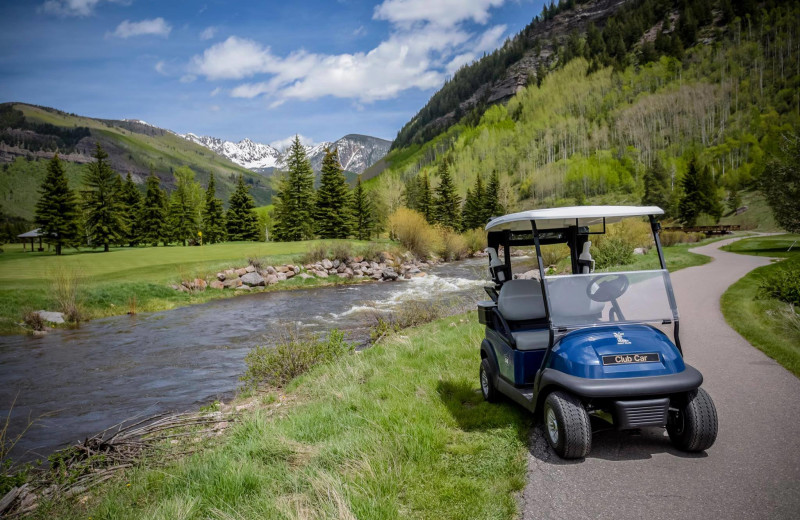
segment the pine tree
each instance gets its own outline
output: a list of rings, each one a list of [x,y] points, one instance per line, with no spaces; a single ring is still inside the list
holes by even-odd
[[[650,167],[646,171],[644,178],[644,187],[645,191],[642,200],[642,205],[652,205],[667,210],[669,206],[669,177],[667,171],[657,158]]]
[[[224,241],[226,233],[222,201],[216,197],[215,182],[215,177],[211,172],[206,192],[205,205],[203,211],[202,222],[203,242],[211,244]]]
[[[119,195],[117,188],[119,177],[111,168],[106,161],[108,154],[103,151],[101,145],[97,143],[94,157],[96,161],[89,164],[84,179],[87,189],[83,194],[86,217],[86,229],[92,244],[97,245],[102,244],[105,252],[109,251],[110,243],[119,243],[125,231],[120,212]]]
[[[314,179],[314,174],[305,150],[297,135],[290,148],[287,164],[288,170],[287,174],[280,179],[279,184],[275,197],[275,227],[274,232],[276,240],[283,241],[296,241],[313,237]]]
[[[433,212],[434,220],[441,225],[456,229],[460,229],[460,199],[457,194],[455,186],[450,175],[446,159],[443,159],[440,164],[438,172],[440,178],[440,182],[436,189],[436,195],[433,206]]]
[[[783,143],[780,148],[780,153],[768,160],[766,169],[760,180],[760,186],[763,191],[777,223],[786,230],[793,233],[800,233],[800,137],[793,134],[784,135]]]
[[[713,179],[708,167],[699,168],[695,158],[690,160],[688,172],[681,180],[681,185],[684,193],[679,203],[679,218],[687,226],[691,227],[695,225],[700,214],[707,214],[718,220],[722,212],[722,207],[717,195]]]
[[[499,201],[500,183],[497,171],[493,171],[492,175],[487,186],[485,198],[483,218],[483,224],[487,223],[490,218],[503,215],[505,211]]]
[[[160,179],[156,176],[152,167],[146,182],[146,192],[142,207],[140,218],[140,237],[143,242],[157,246],[161,240],[166,244],[166,225],[165,227],[166,215],[167,197],[164,191],[160,186]]]
[[[39,227],[40,233],[45,236],[45,240],[55,245],[56,255],[62,255],[62,246],[76,242],[79,237],[79,204],[75,193],[69,188],[66,173],[56,153],[52,160],[48,163],[46,176],[39,190],[41,196],[36,206],[34,223]]]
[[[486,223],[485,213],[486,197],[486,191],[483,184],[482,176],[478,173],[473,190],[468,189],[465,200],[462,216],[462,225],[464,231],[484,227]]]
[[[125,183],[122,185],[120,193],[120,203],[122,214],[122,218],[125,228],[125,233],[124,237],[129,246],[132,247],[138,244],[140,240],[140,226],[139,222],[142,206],[142,197],[129,172],[126,177]]]
[[[361,176],[359,175],[357,179],[357,183],[353,193],[352,202],[352,211],[354,232],[358,240],[365,240],[370,238],[375,225],[373,213],[374,209],[372,201],[367,195],[362,186]]]
[[[427,173],[423,173],[420,177],[420,180],[418,186],[418,206],[417,210],[424,216],[427,222],[433,223],[433,204],[429,178]]]
[[[200,210],[202,199],[202,190],[199,184],[194,180],[195,174],[189,167],[183,166],[174,171],[176,187],[170,197],[168,220],[171,239],[180,242],[186,247],[187,242],[195,238],[199,229],[200,219]]]
[[[229,208],[226,214],[227,231],[229,240],[234,241],[259,241],[261,234],[258,223],[258,217],[254,210],[255,204],[253,198],[249,193],[249,189],[245,183],[243,175],[240,175],[235,189],[229,200]]]
[[[319,190],[317,191],[314,212],[314,221],[317,234],[322,238],[346,238],[350,233],[351,214],[350,194],[346,179],[341,168],[337,148],[331,149],[326,149],[322,165]]]

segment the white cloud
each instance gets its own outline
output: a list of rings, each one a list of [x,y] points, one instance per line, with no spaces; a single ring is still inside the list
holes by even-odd
[[[479,57],[485,52],[489,52],[499,47],[501,41],[507,29],[507,25],[498,25],[492,27],[483,33],[473,48],[468,52],[462,53],[452,58],[445,68],[446,72],[450,75],[454,74],[459,68],[472,62]]]
[[[197,79],[195,75],[191,74],[186,74],[182,76],[181,75],[180,82],[183,83],[191,83],[195,81]]]
[[[118,25],[115,31],[110,35],[121,38],[128,38],[132,36],[149,35],[155,35],[164,37],[168,36],[172,28],[170,24],[166,22],[163,18],[159,17],[154,19],[147,19],[137,22],[132,22],[126,19]]]
[[[466,20],[472,20],[477,23],[484,24],[489,20],[489,8],[501,6],[505,0],[386,0],[374,8],[373,18],[384,20],[397,24],[411,24],[419,22],[425,22],[449,27]]]
[[[216,34],[218,30],[218,28],[214,26],[210,26],[206,28],[200,33],[200,38],[203,40],[208,40],[213,38]]]
[[[352,35],[358,37],[362,36],[366,34],[366,28],[362,25],[353,31]]]
[[[269,145],[281,151],[289,147],[295,139],[295,134],[280,140],[272,141]],[[312,138],[311,138],[298,134],[297,136],[302,144],[306,146],[313,146],[315,143]]]
[[[104,0],[48,0],[39,6],[38,12],[48,14],[52,14],[62,16],[87,16],[93,13],[95,7]],[[106,1],[119,4],[129,5],[130,0],[106,0]]]
[[[159,74],[166,75],[168,74],[166,70],[166,66],[165,62],[162,60],[157,62],[154,68]]]
[[[216,112],[220,111],[221,109],[222,108],[218,105],[212,105],[209,107],[211,111]]]
[[[211,91],[210,96],[213,97],[217,95],[222,91],[221,87],[217,87]]]

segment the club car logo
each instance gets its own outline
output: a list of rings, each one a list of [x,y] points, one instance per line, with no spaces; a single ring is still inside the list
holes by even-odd
[[[613,334],[617,340],[617,344],[631,344],[631,341],[625,338],[623,332],[615,332]]]
[[[660,361],[660,357],[658,353],[644,353],[640,354],[628,354],[608,355],[602,357],[603,365],[630,364],[631,363],[647,363],[658,362]]]

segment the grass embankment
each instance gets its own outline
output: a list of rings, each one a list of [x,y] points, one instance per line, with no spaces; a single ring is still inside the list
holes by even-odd
[[[786,260],[753,270],[730,287],[721,297],[721,308],[727,323],[752,344],[800,378],[800,317],[797,312],[797,308],[777,299],[760,296],[760,286],[766,280],[776,275],[779,270],[788,269],[800,273],[800,235],[779,235],[768,237],[756,237],[735,242],[724,248],[729,251],[744,254],[763,256],[786,257]],[[799,242],[790,251],[786,251],[795,241]]]
[[[525,485],[526,437],[531,417],[512,403],[488,404],[481,397],[477,375],[478,347],[484,333],[474,313],[444,319],[408,331],[408,336],[396,335],[369,350],[344,357],[335,363],[317,367],[287,387],[294,401],[280,417],[268,417],[264,410],[252,411],[214,446],[166,467],[149,469],[146,464],[94,492],[87,501],[71,501],[42,507],[37,517],[90,518],[445,518],[497,519],[512,518],[517,514],[514,493]]]
[[[19,244],[4,245],[5,253],[0,254],[0,333],[23,332],[18,325],[25,310],[59,310],[52,291],[53,281],[59,273],[66,272],[77,277],[78,301],[85,314],[90,318],[124,314],[130,311],[133,297],[137,312],[158,311],[233,296],[236,290],[209,290],[193,293],[178,292],[168,287],[169,283],[177,283],[181,280],[210,277],[223,268],[247,266],[248,258],[259,258],[264,266],[297,262],[304,253],[319,245],[321,240],[290,243],[235,242],[194,247],[157,247],[113,248],[110,252],[65,250],[65,254],[59,258],[51,253],[23,252]],[[272,286],[268,290],[289,289],[347,282],[338,278],[303,280],[297,277]],[[365,246],[368,242],[342,241],[357,249]]]

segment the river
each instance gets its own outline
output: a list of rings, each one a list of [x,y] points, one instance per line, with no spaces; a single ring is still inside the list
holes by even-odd
[[[487,274],[485,258],[449,263],[432,269],[427,276],[401,281],[250,294],[167,311],[94,320],[74,330],[55,330],[44,336],[0,336],[0,419],[7,417],[11,403],[15,401],[9,433],[16,434],[31,418],[37,420],[12,452],[14,460],[29,460],[49,455],[53,451],[132,417],[168,411],[185,411],[221,399],[226,400],[234,394],[244,369],[244,357],[254,345],[271,344],[279,332],[292,324],[320,334],[335,328],[345,331],[351,341],[363,342],[376,312],[386,312],[408,301],[464,300],[468,303],[480,299]]]

